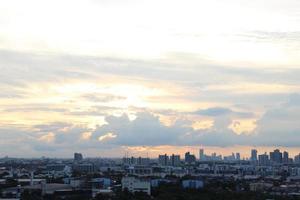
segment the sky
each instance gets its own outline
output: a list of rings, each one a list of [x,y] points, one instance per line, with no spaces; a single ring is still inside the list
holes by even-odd
[[[225,155],[234,152],[241,152],[243,158],[249,156],[250,148],[257,148],[262,153],[278,147],[283,150],[289,150],[292,155],[300,153],[300,2],[296,0],[163,0],[42,0],[2,0],[0,7],[0,156],[29,157],[71,157],[74,152],[81,152],[86,156],[119,157],[124,155],[147,156],[154,157],[161,153],[183,153],[188,150],[198,155],[198,148],[205,148],[208,153],[217,152]]]

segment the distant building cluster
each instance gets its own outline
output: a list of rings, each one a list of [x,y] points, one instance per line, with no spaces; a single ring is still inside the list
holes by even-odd
[[[81,153],[74,153],[73,159],[51,159],[47,158],[35,159],[26,159],[6,158],[0,159],[0,198],[13,198],[20,199],[21,195],[27,192],[31,192],[40,191],[40,194],[47,199],[46,196],[53,198],[65,198],[69,196],[77,196],[82,199],[91,199],[100,194],[107,195],[114,195],[115,191],[119,190],[126,191],[130,193],[144,193],[151,196],[153,189],[158,187],[162,184],[175,184],[183,189],[191,189],[198,190],[215,181],[221,182],[234,180],[237,184],[241,183],[249,185],[246,189],[253,191],[266,192],[273,195],[300,196],[300,154],[292,158],[286,150],[282,152],[278,149],[268,153],[259,154],[256,149],[252,149],[249,158],[241,158],[241,154],[237,152],[227,156],[218,155],[214,153],[207,155],[204,149],[200,149],[198,158],[190,152],[186,152],[183,158],[177,154],[164,154],[160,155],[156,158],[126,156],[121,159],[116,159],[84,158]],[[242,190],[245,185],[237,185],[237,190]]]

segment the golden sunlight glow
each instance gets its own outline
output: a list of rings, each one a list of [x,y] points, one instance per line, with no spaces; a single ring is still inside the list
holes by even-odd
[[[81,139],[85,140],[89,140],[91,138],[92,134],[91,132],[86,132],[82,133]]]
[[[48,142],[52,142],[55,138],[55,134],[51,132],[47,133],[49,134],[44,135],[39,138],[40,141]]]
[[[118,136],[113,133],[107,133],[104,135],[99,137],[98,140],[99,141],[101,142],[116,138]]]
[[[237,120],[233,120],[232,124],[228,127],[231,129],[236,133],[239,134],[251,134],[256,127],[256,119],[235,119]]]
[[[200,121],[195,121],[192,126],[195,130],[199,130],[208,129],[212,127],[214,123],[214,121],[212,120],[204,120]]]

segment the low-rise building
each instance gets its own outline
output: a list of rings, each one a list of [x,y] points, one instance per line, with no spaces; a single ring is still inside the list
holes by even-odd
[[[139,192],[143,192],[149,195],[151,195],[151,185],[149,181],[143,180],[138,179],[134,177],[123,177],[122,180],[122,189],[123,191],[127,189],[128,191],[132,193]]]
[[[255,191],[253,192],[262,191],[266,191],[264,190],[268,189],[272,188],[273,184],[269,183],[261,182],[256,182],[254,183],[250,183],[250,191]]]
[[[200,189],[204,187],[204,182],[202,180],[198,180],[191,179],[187,180],[183,180],[182,183],[182,187],[185,189]]]

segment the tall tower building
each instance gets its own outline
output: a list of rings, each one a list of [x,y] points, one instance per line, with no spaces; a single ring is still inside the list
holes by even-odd
[[[283,162],[284,164],[288,164],[289,162],[289,153],[286,151],[284,151],[283,154]]]
[[[252,149],[251,152],[251,161],[257,161],[257,150],[256,149]]]
[[[204,161],[205,159],[204,149],[200,149],[199,152],[199,159],[200,161]]]
[[[162,155],[159,155],[158,161],[160,165],[165,166],[167,166],[169,163],[169,156],[166,154]]]
[[[282,154],[279,149],[277,149],[272,152],[270,152],[270,160],[272,163],[276,163],[278,164],[282,163]]]
[[[186,152],[185,155],[185,162],[189,164],[194,163],[196,161],[196,157],[193,155],[189,153],[191,152]]]
[[[240,161],[238,160],[242,159],[240,157],[240,153],[236,153],[236,158],[235,156],[236,160]]]
[[[81,153],[74,153],[74,161],[79,161],[83,160],[83,157]]]
[[[259,163],[258,161],[259,165],[264,166],[270,165],[269,164],[269,156],[267,154],[267,153],[260,155],[259,156]]]
[[[180,166],[180,161],[181,163],[180,159],[180,155],[176,155],[172,154],[170,157],[170,160],[171,166]]]

